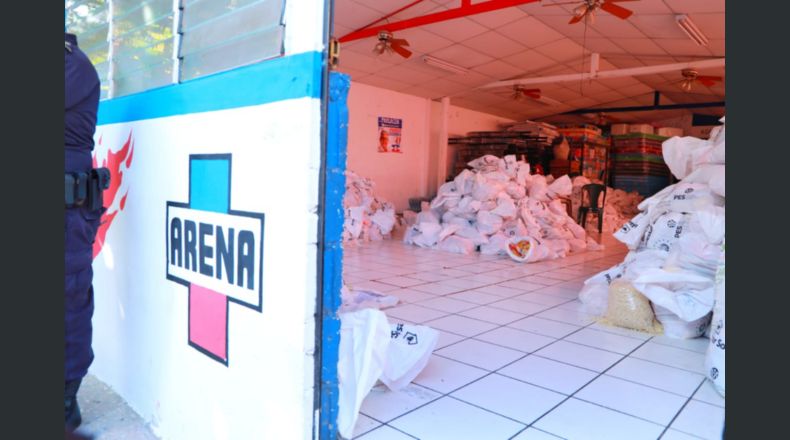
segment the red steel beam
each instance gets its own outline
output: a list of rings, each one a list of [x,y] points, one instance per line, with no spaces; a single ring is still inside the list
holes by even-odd
[[[377,35],[379,31],[385,30],[392,32],[425,25],[493,11],[539,1],[540,0],[490,0],[474,4],[471,4],[471,0],[461,0],[461,6],[457,8],[426,15],[412,18],[396,22],[363,29],[353,32],[339,39],[340,43],[352,41],[368,37]]]

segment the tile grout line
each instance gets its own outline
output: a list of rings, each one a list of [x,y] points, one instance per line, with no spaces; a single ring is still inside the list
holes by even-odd
[[[659,440],[663,437],[670,428],[677,418],[683,411],[693,399],[693,397],[700,389],[704,385],[707,378],[704,377],[702,381],[691,394],[681,407],[676,413],[670,421],[665,427],[661,434],[659,436]],[[681,430],[677,430],[677,431],[699,438],[698,436],[691,434]]]
[[[602,376],[612,368],[628,357],[634,352],[650,341],[649,340],[645,341],[629,353],[597,375],[568,396],[563,400],[532,422],[527,428],[534,426],[538,422],[547,415],[572,398],[580,391]],[[603,408],[610,409],[597,404],[588,402],[589,403]],[[635,417],[635,416],[617,411],[628,416]],[[546,431],[554,435],[553,433]],[[654,424],[654,422],[649,422]]]
[[[429,387],[417,384],[418,385],[425,388],[433,391],[439,393],[438,397],[429,401],[424,404],[414,408],[411,410],[398,416],[386,423],[382,423],[381,427],[382,426],[388,426],[413,438],[417,438],[412,435],[405,432],[389,424],[389,423],[423,407],[444,397],[452,398],[453,399],[470,405],[481,409],[491,413],[514,421],[520,424],[524,424],[524,423],[503,415],[482,407],[464,401],[456,397],[449,395],[455,392],[476,382],[497,373],[498,371],[535,353],[536,351],[541,350],[555,343],[560,340],[565,340],[565,338],[591,326],[594,323],[589,323],[589,324],[582,326],[561,338],[553,338],[553,341],[537,349],[530,353],[526,353],[522,356],[516,359],[511,362],[500,367],[496,370],[488,372],[489,373],[477,379],[462,386],[452,390],[447,393],[442,393]],[[498,327],[483,332],[476,335],[470,336],[456,335],[464,338],[446,346],[441,349],[446,348],[456,344],[470,339],[474,339],[476,336],[480,336],[482,334],[502,328],[510,328],[516,330],[523,331],[541,336],[550,337],[546,335],[542,335],[535,333],[530,332],[526,330],[522,330],[510,327],[508,325],[526,318],[535,316],[539,313],[558,308],[561,306],[573,301],[577,298],[568,298],[568,301],[563,302],[547,308],[539,312],[524,315],[523,317],[505,324],[491,323],[490,324],[498,325]],[[509,282],[507,281],[500,281],[498,282],[480,286],[473,288],[457,292],[438,295],[433,294],[437,297],[443,297],[454,294],[459,293],[465,292],[493,285],[499,285],[500,283]],[[564,284],[572,280],[559,280],[559,282],[543,287],[522,293],[521,295],[530,293],[536,290],[541,290],[548,287],[556,286],[560,284]],[[593,379],[578,390],[575,392],[577,392],[599,377],[609,369],[630,355],[630,354],[625,356],[615,363],[602,373],[599,374]],[[548,413],[548,412],[543,415],[529,424],[523,429],[517,432],[514,436],[516,436],[533,425],[537,421]],[[479,367],[475,366],[443,356],[434,353],[431,355],[435,355],[476,368],[480,369]],[[448,316],[453,315],[470,319],[474,319],[481,322],[486,322],[488,321],[479,320],[455,313],[450,313],[444,316]],[[468,310],[485,306],[487,306],[492,303],[485,304],[479,304],[475,303],[474,302],[475,306]],[[508,297],[492,302],[494,303],[503,301],[507,299],[516,299],[512,297]],[[565,324],[569,324],[569,323],[541,317],[541,318]],[[537,386],[533,384],[513,378],[511,379],[534,386]],[[536,274],[530,274],[522,277],[514,278],[514,280],[535,275]],[[547,388],[538,386],[540,388],[556,393],[556,390],[551,390]],[[560,404],[566,401],[576,393],[574,393],[564,399]],[[547,271],[558,270],[565,266],[558,266],[560,267],[550,269]],[[635,350],[637,349],[649,341],[649,339],[640,344]],[[437,283],[440,281],[432,281],[420,285]],[[441,319],[444,317],[431,320],[418,325],[426,324],[431,321]],[[500,346],[506,348],[523,353],[521,350],[516,350],[509,347]],[[485,272],[480,272],[479,273],[475,273],[471,276],[487,273]],[[562,290],[573,290],[566,288],[563,285]],[[451,334],[455,334],[454,333],[444,330],[440,330]],[[549,410],[549,412],[553,411],[559,404],[558,405]],[[380,423],[380,421],[372,417],[370,418]],[[441,312],[446,313],[446,311],[442,310],[436,310]],[[486,272],[492,272],[499,269],[495,269]],[[540,430],[537,428],[533,428],[543,432],[549,432]],[[484,342],[488,341],[482,341],[475,339],[475,341]],[[410,288],[408,287],[403,287],[395,286],[401,288]],[[475,263],[469,263],[468,265],[477,264]],[[457,298],[456,300],[461,301],[465,301]],[[430,307],[421,306],[419,307],[424,307],[430,309]],[[421,293],[431,294],[432,293],[426,292]],[[414,303],[406,303],[408,304],[412,304],[419,305]],[[491,345],[499,346],[498,344],[493,344]],[[599,349],[601,348],[595,347],[589,347]],[[574,343],[571,341],[567,341],[565,342]],[[406,276],[405,275],[395,275],[398,276]],[[558,394],[564,395],[562,392]],[[583,276],[588,277],[587,274]],[[498,296],[496,295],[490,294],[493,296]],[[577,263],[580,264],[586,264],[584,263]],[[471,304],[472,302],[466,301]],[[450,266],[445,268],[451,268]],[[374,279],[369,281],[375,281]],[[577,344],[580,345],[585,345],[583,344]],[[504,377],[510,377],[508,376],[503,376]],[[539,355],[535,355],[539,357]],[[616,354],[620,355],[619,353]]]

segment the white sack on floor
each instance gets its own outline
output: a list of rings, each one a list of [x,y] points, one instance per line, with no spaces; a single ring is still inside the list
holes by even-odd
[[[556,179],[538,175],[530,175],[530,165],[511,155],[503,158],[487,155],[468,162],[473,170],[464,170],[451,181],[442,185],[433,201],[423,206],[421,213],[414,218],[410,214],[407,222],[410,226],[403,239],[406,243],[464,254],[477,250],[489,255],[506,253],[507,238],[527,236],[534,238],[540,245],[529,261],[564,257],[571,252],[580,252],[589,248],[586,232],[569,217],[566,209],[558,197],[570,195],[573,191],[573,183],[567,175]],[[437,230],[432,223],[439,223],[441,228]]]
[[[344,228],[342,236],[344,242],[373,241],[389,238],[392,231],[396,224],[396,218],[394,206],[390,203],[377,197],[373,191],[375,184],[371,179],[361,177],[347,169],[345,192],[343,203],[345,211]]]
[[[439,334],[436,330],[426,326],[401,323],[394,323],[391,327],[391,338],[388,350],[387,363],[380,380],[392,391],[398,391],[410,383],[426,366],[438,341]]]
[[[396,296],[388,295],[379,292],[364,290],[351,289],[345,285],[341,289],[341,296],[342,304],[340,308],[340,313],[351,312],[366,308],[382,309],[395,306],[400,301]]]
[[[341,322],[338,367],[338,383],[339,395],[337,424],[340,435],[348,439],[352,438],[361,405],[365,397],[386,368],[390,337],[390,326],[384,313],[378,310],[366,308],[353,312],[339,314]]]
[[[711,313],[717,306],[715,268],[722,255],[721,248],[725,234],[724,163],[724,126],[707,141],[691,138],[672,138],[663,145],[665,159],[676,176],[684,179],[675,185],[671,185],[638,204],[640,212],[613,235],[631,250],[623,262],[586,280],[579,298],[590,311],[598,313],[608,300],[602,288],[616,278],[629,281],[652,303],[658,320],[663,323],[665,335],[675,338],[696,337],[704,333],[709,324]]]
[[[705,361],[705,367],[708,379],[712,381],[715,389],[724,397],[725,395],[725,260],[724,245],[722,245],[722,251],[716,275],[716,284],[715,303],[712,320],[712,326],[710,334],[710,343],[707,350]]]

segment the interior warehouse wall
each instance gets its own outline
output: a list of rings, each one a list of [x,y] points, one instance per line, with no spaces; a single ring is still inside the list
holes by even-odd
[[[162,439],[311,439],[313,427],[317,239],[320,149],[322,36],[324,0],[288,1],[285,11],[284,56],[203,78],[102,102],[96,134],[96,161],[114,170],[115,198],[106,195],[105,205],[109,206],[94,262],[95,312],[93,320],[95,361],[90,371],[117,391]],[[202,222],[224,227],[224,232],[262,220],[262,234],[247,251],[262,253],[254,262],[255,284],[251,290],[228,288],[228,279],[201,278],[198,272],[175,274],[170,219],[178,206]],[[212,254],[197,249],[211,268],[217,267],[219,228],[199,239]],[[190,164],[196,159],[216,160],[223,172],[202,172]],[[230,168],[222,168],[224,157],[230,160]],[[226,201],[217,211],[216,200]]]
[[[408,199],[416,197],[430,197],[435,195],[437,174],[440,168],[439,155],[439,135],[441,124],[441,103],[425,98],[397,92],[352,81],[348,101],[349,112],[348,143],[348,169],[364,177],[370,178],[376,183],[375,193],[394,204],[398,213],[409,208]],[[463,135],[470,131],[497,130],[501,123],[514,122],[511,120],[450,105],[448,117],[448,126],[450,135]],[[402,131],[401,153],[378,153],[378,117],[388,117],[402,119],[403,126]]]

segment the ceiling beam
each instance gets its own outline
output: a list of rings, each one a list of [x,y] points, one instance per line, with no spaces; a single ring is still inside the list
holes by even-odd
[[[637,76],[679,71],[683,69],[690,68],[699,69],[725,67],[725,58],[717,58],[704,60],[678,63],[600,71],[593,75],[586,73],[570,74],[540,77],[526,78],[494,82],[481,86],[481,88],[511,87],[515,85],[534,85],[552,83],[612,78]]]
[[[725,101],[718,101],[716,102],[690,103],[678,104],[651,105],[643,106],[612,107],[606,108],[589,108],[577,109],[572,111],[561,113],[563,115],[577,115],[591,113],[610,113],[629,112],[648,111],[665,110],[688,109],[700,108],[721,107],[725,107]]]
[[[537,2],[540,0],[490,0],[473,4],[468,0],[461,0],[461,6],[453,9],[411,18],[392,23],[366,28],[352,32],[338,39],[342,43],[352,41],[377,35],[379,31],[387,31],[392,32],[455,19],[530,3]]]

